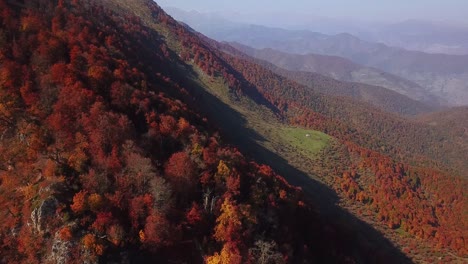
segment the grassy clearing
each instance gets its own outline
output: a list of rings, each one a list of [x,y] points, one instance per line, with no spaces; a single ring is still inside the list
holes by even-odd
[[[317,131],[288,126],[278,120],[275,116],[267,107],[259,105],[246,97],[240,97],[234,102],[229,93],[226,85],[221,78],[212,78],[204,74],[196,67],[194,67],[203,86],[209,88],[206,90],[228,105],[242,117],[243,121],[243,126],[258,136],[255,136],[257,143],[274,152],[280,149],[293,154],[306,156],[309,158],[314,159],[333,139],[329,136],[321,132]],[[232,122],[232,115],[220,109],[212,110],[212,114],[218,115],[227,122]]]
[[[331,139],[331,137],[321,132],[312,130],[308,130],[300,128],[287,127],[285,128],[280,128],[278,132],[281,138],[292,146],[305,154],[314,155],[318,154],[320,151],[326,147]]]

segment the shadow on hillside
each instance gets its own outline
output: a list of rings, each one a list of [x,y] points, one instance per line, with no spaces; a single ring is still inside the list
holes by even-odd
[[[211,94],[195,80],[200,79],[197,73],[190,67],[180,60],[178,55],[170,51],[174,64],[167,65],[165,74],[179,80],[179,84],[187,90],[189,94],[186,99],[189,106],[199,110],[210,119],[210,124],[218,125],[214,129],[219,130],[225,140],[239,148],[243,154],[255,161],[269,165],[291,184],[302,188],[307,198],[319,213],[321,221],[324,225],[331,224],[338,232],[337,236],[353,256],[359,263],[413,263],[407,257],[377,230],[371,226],[337,205],[339,199],[335,192],[325,185],[311,178],[304,172],[289,164],[287,160],[257,143],[269,140],[253,130],[246,127],[247,120],[244,116],[218,98]],[[168,90],[168,94],[175,92]]]
[[[187,78],[184,87],[190,87],[190,94],[194,97],[193,108],[198,108],[212,121],[219,126],[223,138],[240,149],[247,157],[270,166],[287,180],[290,184],[301,187],[309,200],[317,208],[323,223],[331,224],[340,232],[339,237],[346,241],[340,241],[350,248],[353,255],[360,263],[413,263],[407,257],[377,230],[371,226],[337,205],[339,199],[335,192],[325,185],[313,179],[303,172],[289,164],[287,160],[257,143],[258,142],[267,140],[264,136],[260,135],[255,131],[246,127],[246,118],[238,112],[208,92],[203,87]],[[197,76],[191,69],[186,69],[190,75]]]

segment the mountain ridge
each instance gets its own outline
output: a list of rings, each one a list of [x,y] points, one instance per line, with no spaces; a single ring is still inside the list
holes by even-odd
[[[279,74],[315,89],[320,92],[332,95],[339,95],[349,96],[362,101],[370,103],[387,111],[411,115],[426,112],[430,112],[436,110],[437,108],[411,99],[400,94],[401,90],[397,92],[381,87],[363,84],[356,80],[352,75],[365,75],[362,71],[370,72],[349,61],[336,57],[336,60],[330,60],[328,56],[323,56],[311,55],[306,56],[300,55],[291,55],[267,49],[261,50],[256,50],[239,44],[227,43],[252,57],[267,61],[279,67],[275,68],[270,65],[263,65]],[[412,88],[402,91],[406,94],[411,93],[413,97],[417,97]],[[377,72],[378,76],[386,73]],[[427,103],[434,103],[434,98]],[[347,81],[341,83],[335,80]],[[371,74],[375,74],[371,70]]]
[[[288,30],[255,25],[239,25],[234,28],[230,27],[222,30],[212,29],[209,24],[200,24],[196,29],[219,41],[236,42],[259,49],[272,48],[285,52],[304,55],[311,53],[343,57],[353,61],[364,66],[376,68],[416,83],[425,89],[427,94],[438,97],[441,102],[447,102],[450,106],[463,105],[468,103],[466,82],[468,70],[465,62],[468,55],[431,54],[415,51],[410,51],[385,45],[381,43],[373,43],[362,40],[350,34],[327,35],[305,30]],[[184,20],[183,13],[178,19]],[[197,21],[195,18],[190,21]]]

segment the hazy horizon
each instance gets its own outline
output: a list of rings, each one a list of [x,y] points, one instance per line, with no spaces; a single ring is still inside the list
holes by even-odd
[[[468,1],[456,0],[441,1],[437,0],[414,0],[410,2],[401,0],[384,2],[372,0],[365,0],[358,2],[346,0],[317,1],[297,0],[293,2],[281,0],[274,1],[258,0],[254,2],[243,0],[234,2],[228,1],[203,0],[197,1],[175,0],[157,0],[156,2],[164,8],[173,7],[186,11],[197,11],[203,13],[214,13],[229,19],[239,22],[285,25],[299,25],[304,23],[309,19],[319,18],[354,21],[357,23],[373,21],[384,23],[394,23],[410,20],[416,20],[440,22],[468,25],[468,18],[464,10],[468,10]],[[281,19],[277,18],[282,15]]]

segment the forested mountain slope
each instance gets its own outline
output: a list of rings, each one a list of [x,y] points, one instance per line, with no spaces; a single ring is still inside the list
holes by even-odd
[[[399,229],[410,237],[425,241],[413,242],[419,246],[429,242],[433,250],[453,248],[463,255],[466,250],[464,242],[466,222],[457,212],[466,211],[467,205],[462,193],[466,186],[463,170],[466,158],[466,142],[460,146],[444,132],[431,127],[381,112],[371,107],[348,100],[322,96],[303,86],[280,77],[258,65],[256,60],[234,51],[229,47],[206,38],[170,20],[166,23],[172,28],[172,32],[182,32],[177,36],[166,34],[169,43],[176,42],[172,47],[187,61],[195,65],[204,86],[210,94],[222,100],[228,107],[210,106],[210,101],[205,101],[211,115],[224,129],[224,133],[235,139],[244,149],[253,129],[256,142],[291,162],[303,171],[304,160],[295,163],[289,159],[290,152],[275,141],[276,136],[283,137],[271,115],[278,117],[282,124],[296,124],[323,131],[339,139],[340,150],[349,163],[340,169],[336,168],[337,163],[323,160],[311,170],[306,170],[308,176],[317,179],[313,174],[322,174],[330,168],[335,168],[325,181],[348,201],[367,210],[369,218],[388,224],[390,237]],[[241,124],[247,127],[245,135],[235,123],[229,122],[232,110],[242,115]],[[254,150],[257,159],[261,159],[283,172],[284,166],[266,158],[262,151]],[[346,171],[354,168],[367,178],[351,180],[345,177]],[[414,256],[422,253],[425,260],[432,254],[410,247],[405,252]],[[401,205],[394,207],[389,197],[399,198],[404,193]],[[360,161],[354,156],[356,152],[373,159]],[[435,215],[430,214],[439,207],[446,208]],[[448,208],[441,204],[448,200],[453,201]],[[293,180],[299,175],[287,175],[288,180]],[[389,185],[390,178],[394,178],[394,183]],[[401,245],[408,245],[404,238]],[[446,197],[439,201],[434,197]],[[410,204],[422,204],[415,208]],[[376,150],[368,152],[367,147]],[[446,254],[447,260],[453,255]],[[356,143],[365,147],[356,147]],[[408,197],[419,197],[414,200]],[[290,134],[285,137],[291,139]]]
[[[255,60],[233,50],[228,46],[204,39],[211,46],[228,53],[219,54],[211,48],[211,53],[222,57],[234,71],[235,80],[247,81],[241,87],[251,99],[271,109],[275,113],[291,117],[289,122],[320,130],[345,141],[352,141],[377,151],[371,151],[346,143],[345,155],[350,163],[342,168],[345,172],[328,183],[349,199],[365,204],[364,208],[371,208],[370,217],[377,211],[376,220],[385,222],[392,230],[400,230],[425,241],[439,241],[438,248],[443,244],[447,245],[448,240],[459,244],[454,247],[463,252],[467,249],[464,242],[466,221],[459,217],[457,211],[466,212],[466,201],[462,194],[466,186],[466,180],[455,175],[467,176],[462,169],[458,172],[455,168],[463,168],[466,164],[466,141],[461,145],[448,134],[439,130],[375,110],[368,106],[347,100],[321,96],[303,87],[278,76],[258,65]],[[254,130],[263,131],[262,136],[267,138],[264,144],[279,152],[283,150],[270,137],[274,137],[275,132],[270,129],[261,129],[266,124],[258,125],[254,119],[252,126]],[[434,216],[427,218],[437,207],[444,206],[434,198],[453,194],[456,201],[450,207],[452,211],[440,211]],[[355,168],[353,175],[367,175],[360,180],[351,180],[345,176],[350,168]],[[242,101],[237,95],[233,98],[225,101],[236,109]],[[392,205],[392,196],[399,200],[402,193],[406,193],[401,200],[402,204],[398,206]],[[323,174],[324,160],[317,170],[308,170],[309,173]],[[356,152],[373,159],[360,161],[354,156]],[[446,234],[442,235],[440,225],[449,227],[451,235]],[[448,161],[449,167],[439,164],[441,160]],[[390,186],[388,180],[393,178],[396,185]],[[304,164],[303,160],[294,164],[299,167]],[[422,204],[416,209],[410,204]],[[385,153],[397,161],[377,152]],[[435,169],[422,168],[421,164]],[[448,154],[454,158],[446,160]],[[406,167],[409,163],[417,166]],[[436,169],[441,167],[446,173]],[[406,249],[415,254],[414,249]],[[407,197],[420,197],[413,200]],[[370,194],[370,200],[364,197]],[[417,218],[409,217],[418,214]],[[449,192],[450,188],[457,191]],[[207,50],[201,50],[201,55]],[[375,178],[367,177],[373,174]],[[227,80],[233,78],[228,75]],[[331,166],[338,165],[332,162]],[[200,62],[202,66],[209,67]],[[456,241],[452,239],[459,236]]]
[[[465,162],[468,158],[466,141],[461,147],[449,136],[449,132],[433,128],[433,127],[381,111],[369,105],[347,99],[320,95],[312,89],[280,76],[260,65],[264,62],[249,57],[226,44],[211,42],[220,50],[226,51],[223,55],[230,64],[253,86],[257,88],[261,95],[283,112],[293,123],[315,127],[333,136],[354,142],[363,146],[397,157],[401,157],[407,161],[414,161],[420,158],[428,158],[434,161],[444,162],[452,168],[458,168],[460,173],[467,166]]]
[[[186,77],[176,74],[188,70],[166,44],[158,32],[144,25],[139,17],[113,12],[100,1],[1,1],[0,32],[0,220],[0,262],[5,263],[155,263],[202,263],[248,263],[260,258],[277,263],[311,261],[353,262],[359,260],[371,262],[391,256],[373,256],[346,239],[348,235],[332,224],[323,222],[299,189],[290,185],[267,166],[257,164],[247,159],[236,149],[225,145],[207,120],[191,109],[195,103],[181,84]],[[155,3],[147,1],[144,7],[153,14],[157,23],[169,19]]]
[[[152,1],[105,0],[101,1],[0,1],[2,30],[0,36],[0,122],[2,134],[0,146],[1,261],[10,263],[75,262],[164,262],[255,263],[262,257],[266,262],[403,263],[412,261],[431,262],[438,256],[445,261],[455,261],[466,256],[466,184],[462,174],[466,152],[440,130],[395,116],[349,99],[324,96],[255,64],[255,60],[189,30],[171,18]],[[224,137],[257,160],[269,163],[289,181],[303,188],[293,187],[266,165],[260,165],[244,157],[238,150],[223,143]],[[338,207],[335,191],[346,211]]]

